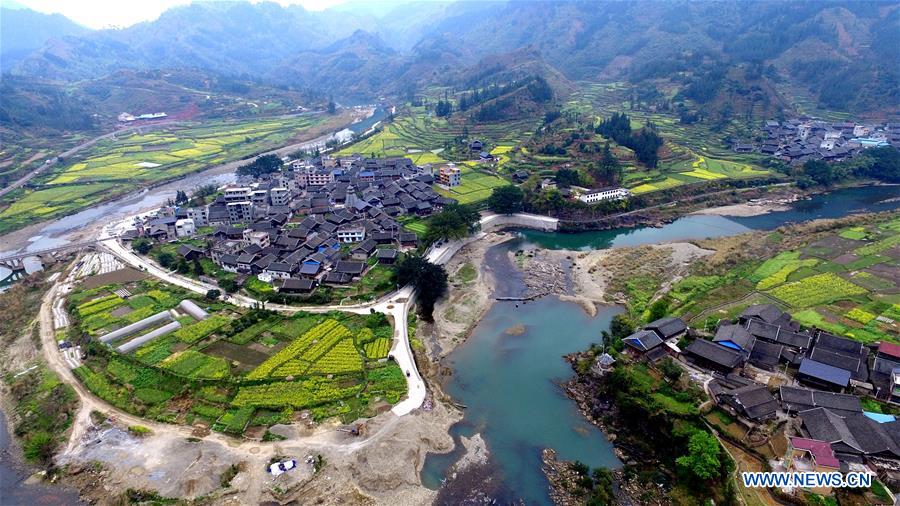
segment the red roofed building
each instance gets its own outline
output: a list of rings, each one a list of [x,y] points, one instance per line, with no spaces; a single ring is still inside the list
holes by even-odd
[[[785,468],[790,471],[799,472],[808,472],[812,471],[822,473],[840,471],[840,463],[828,442],[814,439],[795,437],[789,437],[788,453],[785,457]],[[812,492],[827,495],[831,493],[831,487],[820,487],[811,490]]]
[[[878,355],[883,355],[887,357],[891,357],[900,360],[900,345],[886,342],[882,342],[879,346],[877,351]]]

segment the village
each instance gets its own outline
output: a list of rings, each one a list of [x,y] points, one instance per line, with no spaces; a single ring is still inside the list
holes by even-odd
[[[402,253],[419,245],[417,234],[404,227],[401,221],[429,216],[456,201],[434,192],[433,183],[451,187],[459,184],[459,170],[451,166],[439,167],[433,175],[430,167],[417,167],[408,158],[374,159],[356,156],[337,158],[323,156],[302,160],[286,160],[283,171],[253,177],[243,176],[238,183],[221,188],[211,203],[200,207],[166,206],[149,215],[135,219],[134,227],[122,239],[146,238],[156,243],[177,243],[179,256],[188,262],[209,258],[224,272],[234,274],[238,287],[251,275],[271,285],[284,295],[303,295],[313,293],[319,285],[345,286],[358,281],[375,265],[393,265]],[[203,247],[187,241],[199,237],[206,239]],[[204,281],[215,283],[216,279],[206,276]]]
[[[772,119],[765,122],[758,142],[735,141],[732,145],[733,152],[742,153],[758,152],[771,157],[777,158],[792,165],[798,165],[810,160],[821,160],[829,162],[837,162],[851,158],[866,148],[892,146],[900,146],[900,123],[869,124],[850,121],[832,122],[812,118],[804,117],[780,121]]]
[[[745,309],[735,321],[721,321],[712,335],[688,327],[680,318],[666,317],[654,321],[623,339],[624,349],[619,359],[659,368],[667,361],[674,361],[686,370],[692,381],[701,385],[713,404],[734,419],[745,436],[743,443],[751,447],[762,445],[776,438],[786,442],[784,454],[768,461],[771,470],[786,472],[841,472],[856,471],[876,474],[881,479],[894,482],[900,472],[900,421],[893,415],[881,413],[881,403],[900,404],[900,346],[884,341],[869,346],[815,329],[803,328],[786,312],[771,304],[756,304]],[[590,373],[601,378],[615,367],[616,359],[607,352],[596,357]],[[820,494],[831,494],[831,488],[822,487],[810,491]]]

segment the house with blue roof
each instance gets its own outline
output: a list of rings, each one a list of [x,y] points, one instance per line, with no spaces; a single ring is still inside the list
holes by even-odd
[[[813,387],[825,390],[839,392],[848,386],[851,376],[850,371],[836,367],[808,358],[803,358],[800,364],[797,377],[798,381]]]

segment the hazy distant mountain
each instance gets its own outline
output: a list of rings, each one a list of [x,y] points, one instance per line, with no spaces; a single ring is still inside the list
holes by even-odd
[[[0,7],[0,70],[6,70],[10,68],[30,53],[42,47],[51,38],[72,35],[80,35],[88,32],[88,29],[79,25],[60,14],[44,14],[25,8],[18,4],[4,2]]]
[[[20,62],[13,70],[20,75],[73,80],[99,77],[123,68],[149,69],[195,67],[226,75],[250,77],[275,83],[317,87],[334,94],[367,97],[459,79],[459,70],[526,48],[529,61],[540,61],[569,80],[629,80],[636,82],[667,80],[698,103],[720,104],[751,95],[751,110],[765,110],[778,103],[772,84],[780,80],[806,88],[827,107],[857,111],[899,106],[898,62],[900,58],[900,2],[822,1],[813,2],[640,0],[627,2],[554,1],[412,2],[385,0],[373,3],[359,1],[321,12],[309,12],[297,6],[284,7],[271,3],[202,3],[171,9],[155,21],[119,30],[105,30],[52,40]]]
[[[302,51],[325,47],[337,40],[351,35],[360,25],[353,16],[309,12],[298,6],[282,7],[275,3],[205,2],[169,9],[155,21],[141,23],[119,30],[101,30],[79,37],[68,37],[52,41],[20,63],[15,69],[16,73],[56,79],[76,79],[100,76],[124,68],[145,69],[183,67],[197,67],[233,75],[255,75],[266,72],[280,62]]]

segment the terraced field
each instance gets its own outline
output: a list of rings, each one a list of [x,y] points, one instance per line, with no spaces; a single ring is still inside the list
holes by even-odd
[[[146,279],[121,285],[106,285],[90,289],[77,286],[68,299],[74,325],[67,338],[90,350],[89,357],[74,372],[92,392],[123,410],[152,419],[173,423],[200,424],[226,433],[240,434],[248,427],[290,422],[294,410],[308,410],[316,420],[339,416],[346,421],[373,414],[374,406],[386,400],[394,404],[407,392],[404,375],[393,361],[384,361],[392,341],[393,329],[385,316],[378,314],[359,316],[340,313],[319,314],[299,313],[289,317],[261,310],[247,310],[208,300],[159,282]],[[199,322],[186,315],[177,316],[182,328],[151,340],[130,353],[118,353],[113,347],[170,323],[165,320],[107,345],[97,338],[161,311],[178,310],[178,303],[189,297],[211,314]],[[132,295],[124,298],[112,292],[124,288]]]
[[[412,108],[384,127],[382,131],[368,138],[344,148],[339,154],[347,154],[358,153],[377,156],[408,156],[416,164],[439,163],[449,161],[441,156],[442,152],[464,135],[464,127],[450,122],[443,118],[432,117],[422,108]],[[538,120],[521,120],[517,121],[471,125],[468,127],[469,137],[479,139],[496,149],[508,149],[520,143],[522,138],[528,135],[538,124]]]
[[[747,266],[743,265],[724,275],[712,276],[690,276],[675,284],[671,293],[678,303],[677,313],[696,315],[705,307],[728,305],[729,295],[741,303],[715,313],[714,318],[731,316],[752,303],[777,302],[792,314],[803,326],[813,327],[868,343],[884,340],[900,342],[900,216],[870,225],[847,227],[836,231],[804,247],[780,253],[760,263],[746,274]],[[758,294],[742,299],[755,290]]]
[[[204,123],[186,127],[174,127],[142,133],[133,133],[118,139],[101,141],[72,160],[34,182],[29,188],[6,195],[0,202],[0,234],[19,228],[36,220],[54,218],[94,204],[111,196],[134,190],[137,186],[176,177],[240,158],[284,144],[319,122],[319,118],[304,116],[295,118],[229,122]]]
[[[511,184],[510,181],[494,175],[485,173],[473,167],[467,166],[461,166],[461,185],[445,189],[435,185],[435,191],[440,194],[455,199],[462,204],[470,204],[480,202],[486,200],[491,194],[494,188]]]
[[[725,178],[747,178],[771,176],[771,172],[757,166],[763,158],[757,154],[738,154],[733,152],[725,142],[726,135],[744,139],[752,135],[752,131],[745,122],[734,120],[721,131],[713,131],[704,124],[682,125],[674,116],[633,109],[628,101],[631,88],[624,83],[582,83],[578,91],[573,94],[563,109],[596,116],[596,122],[617,112],[626,112],[632,120],[632,128],[637,129],[651,121],[666,140],[666,156],[661,160],[658,168],[651,170],[636,167],[630,163],[625,163],[625,185],[637,194],[667,189],[686,184]]]

